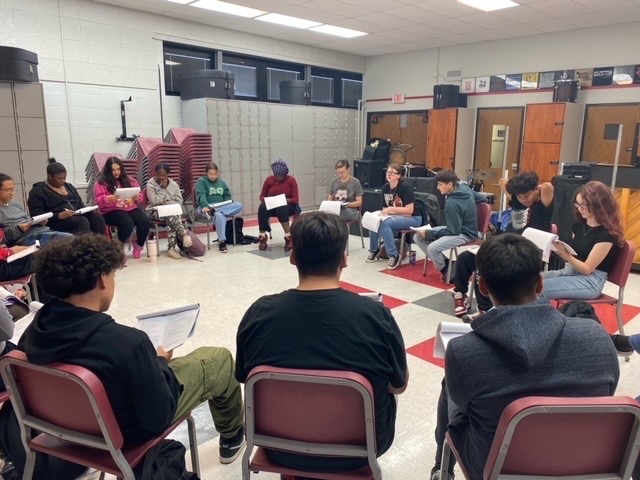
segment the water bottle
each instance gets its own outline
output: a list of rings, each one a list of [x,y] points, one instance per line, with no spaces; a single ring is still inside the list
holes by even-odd
[[[409,256],[409,261],[410,265],[416,265],[416,252],[415,250],[411,250],[408,252]]]
[[[151,239],[146,241],[147,247],[147,254],[151,262],[155,262],[157,261],[158,253],[158,247],[156,239]]]

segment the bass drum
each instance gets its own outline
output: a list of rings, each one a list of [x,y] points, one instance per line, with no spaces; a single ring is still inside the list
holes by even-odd
[[[391,150],[389,154],[389,163],[392,164],[401,165],[405,164],[405,155],[404,151],[400,148],[395,147]]]

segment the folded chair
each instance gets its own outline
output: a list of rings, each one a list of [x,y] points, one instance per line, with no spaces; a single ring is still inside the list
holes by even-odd
[[[242,461],[242,480],[250,480],[250,472],[270,472],[331,480],[364,479],[381,480],[381,471],[376,458],[376,445],[374,395],[370,383],[360,374],[342,371],[288,369],[265,366],[259,366],[250,372],[245,385],[245,413],[247,448]],[[368,465],[357,470],[343,473],[328,473],[306,472],[276,464],[269,460],[263,449],[270,449],[318,457],[360,457],[368,459]],[[259,448],[251,459],[254,447]]]
[[[105,390],[97,376],[82,366],[58,363],[42,366],[29,363],[24,352],[13,350],[0,359],[0,371],[7,387],[20,428],[22,440],[26,451],[26,462],[23,480],[32,479],[37,451],[108,473],[125,480],[135,480],[132,469],[144,460],[146,452],[159,443],[185,419],[188,425],[192,467],[199,476],[199,464],[195,426],[193,419],[190,414],[177,420],[158,436],[140,445],[124,445],[124,440]],[[42,432],[32,439],[32,429]]]
[[[502,413],[483,473],[483,480],[543,480],[547,479],[580,480],[625,480],[630,478],[640,449],[640,404],[631,397],[611,397],[562,398],[558,397],[524,397],[509,404]],[[460,449],[461,441],[454,435],[447,432],[443,449],[442,464],[446,468],[452,450],[466,479],[470,476],[461,461]],[[446,474],[442,469],[441,478]]]

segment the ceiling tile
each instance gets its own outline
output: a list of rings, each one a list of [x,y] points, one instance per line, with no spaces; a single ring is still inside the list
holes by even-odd
[[[313,0],[304,4],[305,9],[306,8],[323,11],[335,12],[339,12],[340,15],[344,17],[354,17],[369,13],[374,13],[376,10],[372,8],[362,7],[357,7],[352,5],[344,4],[343,2],[334,0]]]
[[[533,4],[530,7],[538,11],[554,17],[563,17],[592,12],[591,9],[572,0],[548,0]]]
[[[609,9],[600,13],[606,17],[621,23],[632,22],[640,21],[640,5],[626,7],[614,9]]]
[[[527,23],[527,26],[544,32],[552,32],[565,31],[575,29],[573,25],[559,19],[552,19],[541,22],[531,22]]]
[[[387,15],[383,13],[375,13],[357,17],[357,19],[379,25],[392,27],[395,28],[399,28],[412,25],[416,25],[417,22]]]
[[[600,26],[614,23],[613,19],[610,19],[599,13],[590,13],[588,14],[578,15],[574,17],[565,19],[566,22],[577,26],[583,28]]]
[[[599,0],[574,0],[578,3],[589,8],[590,9],[596,11],[603,11],[608,10],[612,8],[621,8],[635,5],[632,0],[605,0],[607,1]],[[640,2],[636,1],[635,4],[640,3]]]

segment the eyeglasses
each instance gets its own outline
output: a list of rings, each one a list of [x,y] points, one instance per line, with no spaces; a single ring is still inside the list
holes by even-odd
[[[586,204],[574,203],[574,207],[579,210],[582,209],[587,209],[589,208],[589,204]]]
[[[14,193],[18,190],[15,188],[2,188],[0,191],[4,191],[10,193]]]
[[[389,175],[401,175],[397,172],[392,170],[391,171],[387,171],[386,174]]]

